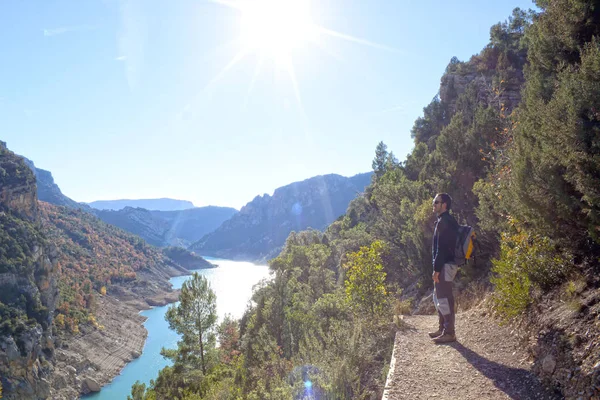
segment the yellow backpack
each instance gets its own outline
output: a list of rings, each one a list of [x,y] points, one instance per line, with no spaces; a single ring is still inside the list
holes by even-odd
[[[458,225],[457,238],[455,250],[455,263],[460,266],[466,263],[470,259],[473,254],[474,250],[474,243],[476,236],[474,229],[470,226],[466,225]]]

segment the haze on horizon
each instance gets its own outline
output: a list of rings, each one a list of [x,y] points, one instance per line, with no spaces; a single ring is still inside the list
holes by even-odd
[[[84,2],[42,2],[31,8],[28,2],[0,2],[0,61],[5,71],[0,77],[0,117],[4,127],[2,138],[10,149],[31,159],[40,168],[50,170],[64,194],[82,203],[98,200],[168,198],[188,200],[197,206],[212,205],[240,208],[255,197],[296,181],[331,173],[349,176],[369,171],[377,143],[383,140],[401,161],[412,148],[410,128],[439,89],[439,80],[453,55],[464,61],[487,45],[490,25],[506,20],[514,7],[533,8],[532,1],[481,2],[476,0],[403,2],[343,0],[306,1],[302,0],[205,0],[169,2],[154,0],[95,0]]]

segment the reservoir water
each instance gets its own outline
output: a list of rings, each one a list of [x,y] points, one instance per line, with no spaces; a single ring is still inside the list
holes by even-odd
[[[160,355],[161,348],[176,348],[179,337],[175,332],[170,330],[164,316],[169,306],[163,306],[140,312],[148,318],[144,325],[148,331],[148,336],[141,356],[129,363],[115,379],[108,385],[104,386],[100,392],[85,397],[85,400],[125,400],[131,392],[131,387],[136,380],[147,384],[158,376],[158,371],[171,363]],[[205,257],[209,261],[219,266],[217,268],[197,270],[197,272],[206,277],[217,297],[217,312],[221,321],[225,314],[230,314],[235,318],[241,318],[251,297],[253,286],[261,280],[269,277],[268,267],[264,265],[256,265],[246,262],[241,262]],[[174,288],[180,288],[183,283],[190,276],[182,276],[170,279]]]

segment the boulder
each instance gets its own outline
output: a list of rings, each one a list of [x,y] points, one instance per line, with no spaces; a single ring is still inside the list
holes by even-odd
[[[81,393],[83,394],[87,394],[93,392],[99,392],[101,389],[101,387],[97,381],[90,377],[86,377],[82,380],[81,389]]]
[[[542,368],[544,372],[548,374],[552,374],[554,371],[556,366],[556,362],[554,358],[551,354],[547,354],[542,361]]]

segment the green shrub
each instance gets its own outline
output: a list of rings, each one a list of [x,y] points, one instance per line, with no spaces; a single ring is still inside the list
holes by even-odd
[[[528,232],[513,225],[516,231],[512,234],[504,233],[502,236],[500,258],[492,261],[494,275],[491,280],[495,287],[495,304],[498,310],[508,318],[516,316],[524,311],[533,299],[531,291],[536,288],[546,291],[563,281],[569,272],[572,266],[569,255],[560,251],[548,238]]]

